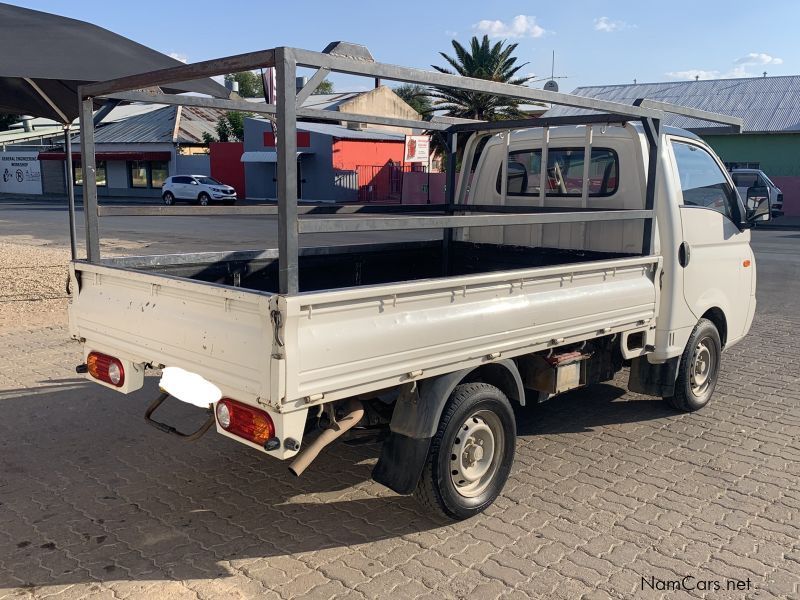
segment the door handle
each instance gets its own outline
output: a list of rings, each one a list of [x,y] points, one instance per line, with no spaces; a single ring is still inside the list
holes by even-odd
[[[689,263],[691,253],[689,244],[685,241],[680,244],[678,252],[678,260],[680,265],[685,268]]]

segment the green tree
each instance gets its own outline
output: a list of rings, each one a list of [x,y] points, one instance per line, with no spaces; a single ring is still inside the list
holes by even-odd
[[[404,101],[422,116],[429,116],[433,111],[430,95],[430,91],[425,87],[421,85],[405,84],[394,89],[394,92]]]
[[[203,142],[207,144],[218,141],[220,142],[243,141],[244,137],[244,122],[245,118],[250,117],[250,113],[235,111],[231,111],[219,118],[215,127],[216,133],[216,137],[207,131],[202,134]]]
[[[17,115],[5,113],[0,113],[0,131],[4,131],[9,129],[11,125],[19,121],[19,116]]]
[[[313,93],[314,95],[321,94],[330,94],[334,93],[334,87],[332,82],[328,79],[324,79],[319,85]]]
[[[480,41],[477,36],[473,36],[468,50],[457,41],[452,41],[455,58],[443,52],[439,52],[450,67],[431,66],[439,72],[522,86],[532,78],[518,75],[519,71],[529,63],[516,64],[518,59],[512,55],[517,48],[517,44],[508,44],[505,40],[490,44],[488,36],[484,35]],[[449,116],[491,121],[513,118],[520,118],[525,115],[519,110],[519,101],[509,98],[490,94],[443,88],[436,88],[429,94],[434,98],[433,109],[445,111]]]
[[[225,76],[225,82],[237,81],[239,87],[238,94],[244,98],[264,97],[264,90],[263,81],[259,73],[251,71],[244,71],[238,73],[230,74]]]

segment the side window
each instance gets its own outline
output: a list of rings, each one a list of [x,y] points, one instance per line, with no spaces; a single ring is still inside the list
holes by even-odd
[[[727,180],[724,173],[710,154],[700,147],[690,144],[673,141],[672,145],[680,179],[684,205],[703,207],[717,211],[734,221],[738,214],[738,209],[735,191]]]
[[[735,173],[731,175],[736,187],[744,188],[748,188],[753,187],[757,184],[758,178],[757,174],[753,173]]]
[[[584,148],[579,148],[548,148],[546,195],[550,197],[580,197],[582,189],[584,162]],[[511,151],[509,154],[508,163],[507,196],[539,196],[541,179],[541,149]],[[588,192],[590,197],[601,197],[613,195],[617,191],[619,174],[618,156],[615,151],[605,148],[592,148],[589,170],[589,181]],[[501,189],[502,167],[498,173],[496,188],[499,193]]]

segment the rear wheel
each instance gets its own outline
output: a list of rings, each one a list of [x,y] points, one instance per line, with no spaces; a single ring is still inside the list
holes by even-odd
[[[199,194],[198,199],[198,203],[202,206],[208,206],[210,202],[210,197],[207,193],[203,192]]]
[[[170,206],[174,204],[175,198],[173,194],[173,193],[168,191],[163,194],[162,198],[165,205]]]
[[[718,330],[712,322],[706,319],[700,319],[692,333],[681,357],[675,387],[675,395],[665,398],[675,409],[689,412],[699,410],[709,403],[713,394],[718,378],[721,359],[721,342]]]
[[[507,397],[496,387],[483,383],[470,383],[457,386],[445,406],[436,434],[432,440],[426,464],[415,494],[418,500],[429,509],[451,519],[460,520],[468,518],[485,510],[499,495],[508,477],[514,456],[516,431],[513,410]]]

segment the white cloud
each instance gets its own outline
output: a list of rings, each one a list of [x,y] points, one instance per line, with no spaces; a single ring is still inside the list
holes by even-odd
[[[171,52],[167,55],[172,58],[177,60],[183,63],[188,63],[188,59],[187,55],[181,53],[175,52]]]
[[[692,69],[687,69],[689,70],[667,72],[666,75],[671,78],[683,80],[695,79],[697,76],[700,79],[717,79],[721,77],[720,71],[714,70]]]
[[[594,30],[609,33],[637,27],[635,25],[631,25],[624,21],[618,20],[613,20],[605,16],[594,19]]]
[[[775,57],[765,53],[756,53],[752,52],[734,61],[736,65],[779,65],[783,64],[783,60],[781,58]]]
[[[692,69],[668,72],[665,74],[670,78],[682,80],[699,78],[700,79],[721,79],[744,78],[762,76],[761,72],[754,73],[749,71],[748,67],[758,66],[759,68],[768,65],[782,65],[784,61],[780,58],[772,56],[768,54],[751,52],[744,56],[733,61],[733,67],[725,71],[720,70]]]
[[[546,33],[545,29],[538,25],[534,16],[521,15],[517,15],[507,22],[499,20],[482,20],[473,25],[473,29],[481,33],[487,34],[490,38],[522,38],[526,37],[537,38],[541,37]]]

